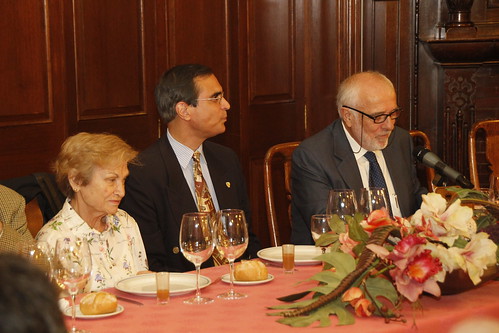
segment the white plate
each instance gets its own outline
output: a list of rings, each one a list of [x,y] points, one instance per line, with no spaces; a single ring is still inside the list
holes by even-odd
[[[321,260],[314,259],[322,254],[321,248],[311,245],[295,245],[295,265],[316,265],[321,264]],[[282,250],[281,245],[277,247],[273,247],[267,248],[260,250],[257,254],[259,258],[272,262],[278,263],[282,263]]]
[[[114,316],[123,312],[124,311],[124,307],[122,305],[118,304],[115,312],[108,313],[104,314],[92,315],[87,315],[83,314],[80,310],[80,304],[76,305],[76,313],[75,317],[77,318],[84,319],[97,319],[107,317]],[[72,307],[70,306],[64,310],[64,315],[71,317]]]
[[[237,285],[254,285],[266,283],[271,281],[275,278],[274,277],[272,274],[268,274],[267,279],[255,281],[242,281],[234,280],[233,283]],[[226,283],[230,283],[230,275],[229,273],[222,276],[221,280]]]
[[[115,288],[121,291],[141,296],[156,297],[156,285],[155,274],[143,274],[123,279],[115,284]],[[187,273],[170,273],[170,296],[182,295],[190,292],[196,290],[196,275]],[[211,284],[211,280],[207,276],[200,275],[200,288],[206,287]]]

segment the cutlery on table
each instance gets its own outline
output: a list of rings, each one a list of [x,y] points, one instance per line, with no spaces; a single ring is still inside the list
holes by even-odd
[[[130,299],[120,296],[116,295],[116,297],[117,299],[122,301],[127,302],[138,305],[143,306],[144,304],[138,301]]]

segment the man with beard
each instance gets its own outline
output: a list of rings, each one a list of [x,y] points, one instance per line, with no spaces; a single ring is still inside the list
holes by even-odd
[[[390,80],[378,72],[360,72],[349,77],[340,84],[337,96],[337,109],[340,117],[319,133],[303,141],[293,154],[292,165],[292,232],[291,241],[296,244],[313,244],[310,229],[311,215],[325,212],[329,191],[333,189],[353,189],[357,191],[361,188],[373,187],[370,181],[370,168],[374,169],[373,162],[381,171],[390,201],[391,216],[410,216],[419,208],[421,201],[421,194],[427,193],[426,189],[420,185],[412,155],[413,142],[409,132],[394,125],[403,110],[397,106],[396,92]]]

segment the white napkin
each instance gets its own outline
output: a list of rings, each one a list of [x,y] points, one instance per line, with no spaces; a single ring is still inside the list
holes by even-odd
[[[70,306],[70,302],[63,298],[60,298],[58,302],[60,310],[64,313]]]

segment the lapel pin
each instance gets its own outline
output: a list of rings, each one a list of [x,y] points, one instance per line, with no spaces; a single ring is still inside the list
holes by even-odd
[[[227,188],[230,188],[231,187],[231,183],[230,182],[226,182],[225,184]]]

